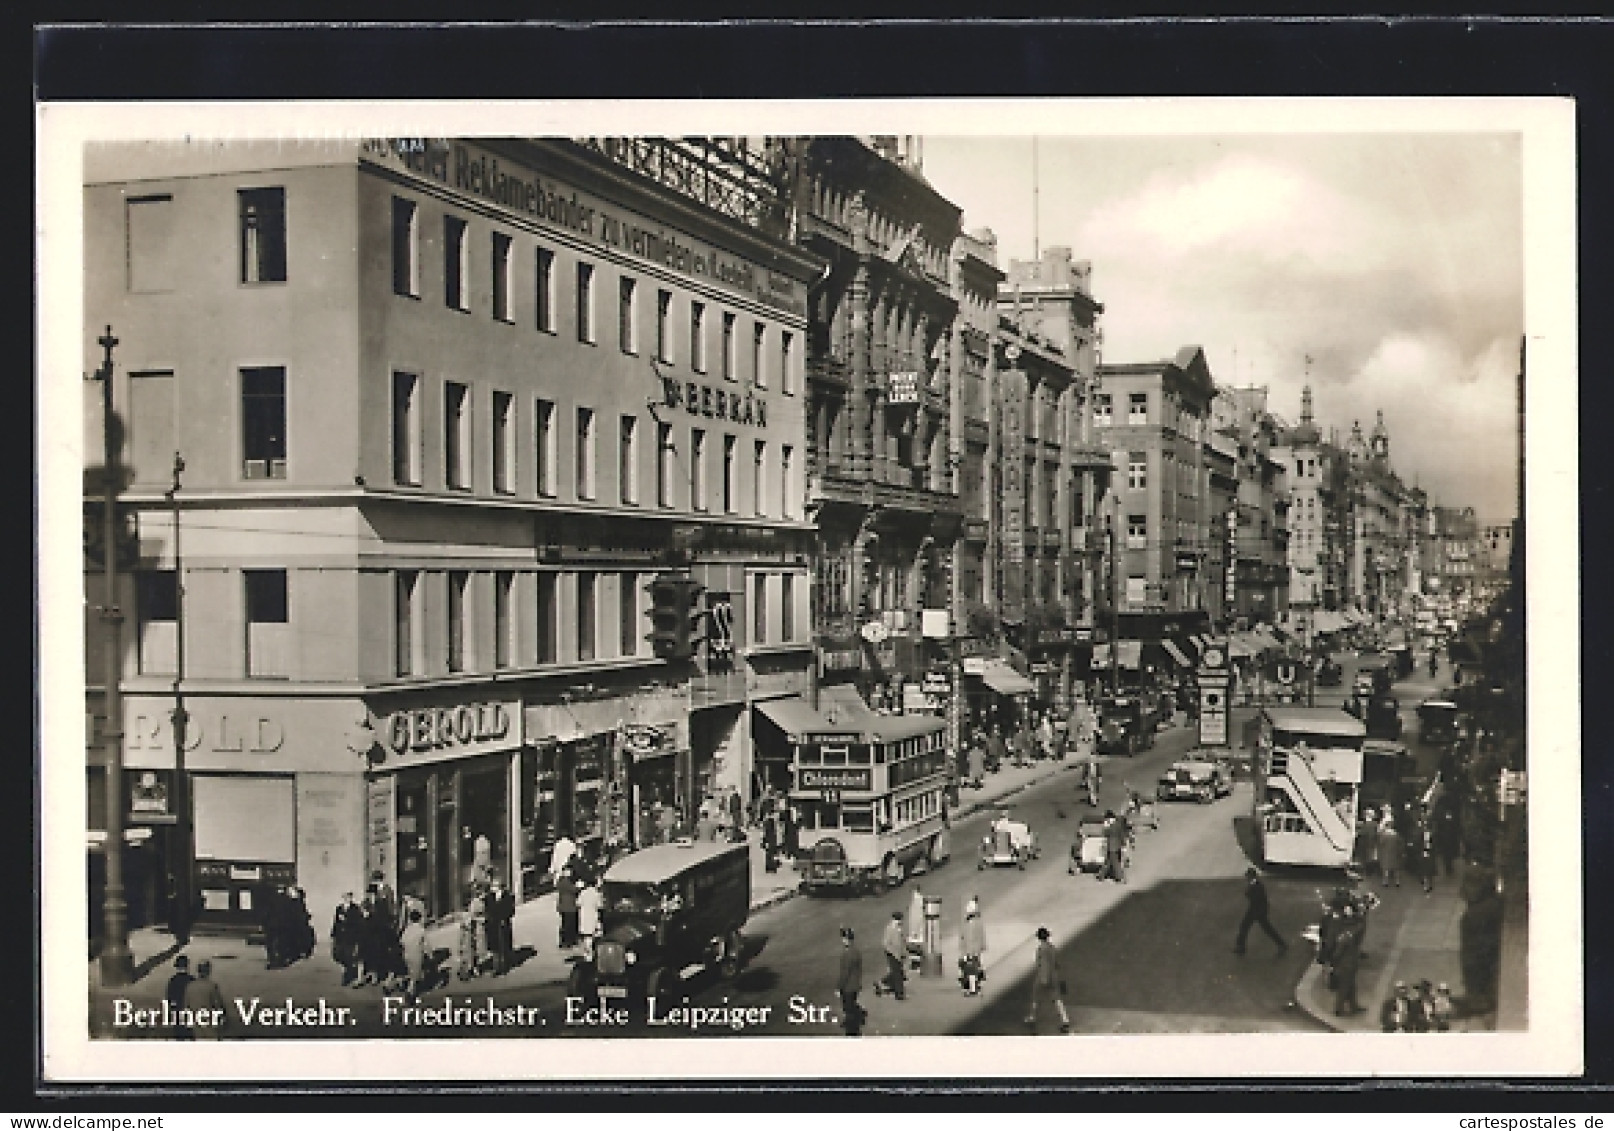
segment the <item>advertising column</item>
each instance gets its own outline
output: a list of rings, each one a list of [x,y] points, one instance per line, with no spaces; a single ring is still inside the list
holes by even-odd
[[[1207,645],[1201,654],[1197,675],[1200,702],[1198,743],[1203,746],[1224,747],[1230,745],[1229,730],[1230,673],[1227,656],[1227,641],[1224,637],[1207,641]]]

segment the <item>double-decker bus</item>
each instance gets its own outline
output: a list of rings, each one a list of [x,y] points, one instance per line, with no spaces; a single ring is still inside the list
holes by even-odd
[[[1344,867],[1352,860],[1364,773],[1366,728],[1358,719],[1338,708],[1268,707],[1258,717],[1254,813],[1264,862]]]
[[[800,837],[810,853],[803,879],[808,892],[846,888],[881,893],[902,883],[918,863],[933,868],[949,856],[945,799],[949,780],[944,720],[924,714],[888,715],[874,712],[859,700],[845,695],[833,699],[812,727],[793,733],[790,801],[801,815]]]

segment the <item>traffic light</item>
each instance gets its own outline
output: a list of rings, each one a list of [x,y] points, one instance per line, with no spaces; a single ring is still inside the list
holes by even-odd
[[[665,573],[657,576],[650,585],[652,631],[649,636],[656,657],[667,660],[687,660],[693,656],[695,643],[694,628],[699,616],[695,607],[704,588],[692,578],[684,574]]]

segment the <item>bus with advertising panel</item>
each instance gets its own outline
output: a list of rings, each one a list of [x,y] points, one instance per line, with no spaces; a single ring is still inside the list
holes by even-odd
[[[1344,867],[1352,860],[1364,773],[1366,727],[1358,719],[1338,708],[1282,707],[1267,707],[1258,715],[1254,813],[1263,862]]]

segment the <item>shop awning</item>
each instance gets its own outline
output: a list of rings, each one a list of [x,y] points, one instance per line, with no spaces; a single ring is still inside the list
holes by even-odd
[[[1174,641],[1168,638],[1161,641],[1162,646],[1178,666],[1187,669],[1190,665],[1190,660],[1181,647]]]
[[[1135,670],[1141,668],[1142,642],[1134,640],[1124,640],[1119,642],[1119,667]],[[1099,644],[1094,646],[1092,658],[1090,664],[1090,669],[1104,669],[1112,666],[1110,644]]]
[[[980,676],[984,683],[999,694],[1012,696],[1031,693],[1034,689],[1033,684],[1008,664],[1001,661],[988,659]]]

